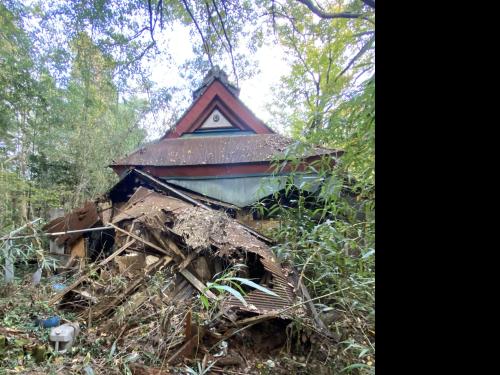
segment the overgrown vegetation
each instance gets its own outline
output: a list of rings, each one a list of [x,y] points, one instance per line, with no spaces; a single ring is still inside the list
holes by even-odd
[[[26,5],[15,0],[0,3],[0,234],[4,234],[35,217],[44,216],[51,207],[74,207],[108,188],[117,178],[105,167],[113,160],[131,151],[145,140],[147,123],[160,108],[167,108],[177,115],[182,112],[170,104],[173,93],[186,97],[190,94],[175,87],[158,87],[150,78],[145,60],[170,54],[157,45],[169,26],[179,23],[191,29],[195,59],[186,62],[187,78],[195,88],[210,65],[220,64],[236,83],[255,73],[250,54],[266,43],[275,43],[285,50],[291,70],[275,89],[275,101],[269,105],[275,123],[290,133],[298,144],[286,151],[287,160],[300,172],[298,159],[306,147],[317,145],[344,150],[334,166],[331,159],[320,159],[309,168],[323,185],[315,194],[299,193],[293,186],[293,172],[286,189],[290,198],[266,209],[280,220],[280,226],[272,235],[278,240],[277,253],[297,265],[306,284],[338,340],[329,357],[333,372],[373,373],[375,360],[374,305],[375,211],[375,121],[374,32],[375,2],[354,0],[308,1],[176,1],[59,1],[49,6],[45,2],[33,1]],[[15,314],[10,312],[4,318],[3,325],[16,325]],[[35,256],[38,246],[34,243],[22,249]],[[194,371],[203,372],[202,365]]]

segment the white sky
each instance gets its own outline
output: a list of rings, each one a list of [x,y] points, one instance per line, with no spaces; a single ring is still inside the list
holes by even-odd
[[[251,110],[259,118],[270,125],[276,125],[271,123],[271,115],[266,107],[272,101],[273,95],[272,87],[277,84],[282,76],[290,72],[290,68],[284,58],[284,50],[278,45],[265,45],[253,56],[257,61],[260,72],[250,79],[244,80],[240,78],[239,82],[240,92],[240,98]],[[169,50],[174,61],[169,61],[159,55],[148,63],[152,73],[151,78],[161,87],[168,87],[173,85],[185,87],[191,84],[180,77],[180,67],[185,60],[194,57],[192,46],[188,29],[180,24],[176,24],[173,29],[159,33],[157,39],[159,50]],[[161,123],[166,119],[160,117],[167,114],[160,114],[157,118],[149,120],[157,124],[147,129],[150,138],[156,138],[163,127]],[[189,102],[191,102],[191,92],[187,92]]]

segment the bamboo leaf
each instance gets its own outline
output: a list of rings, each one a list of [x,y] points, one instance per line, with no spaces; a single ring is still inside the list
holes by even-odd
[[[238,299],[243,305],[247,306],[247,302],[244,299],[241,293],[236,290],[233,288],[226,285],[211,284],[211,286],[209,287],[214,288],[220,290],[225,291],[229,293]]]
[[[234,280],[239,282],[242,284],[252,287],[265,293],[269,295],[279,297],[276,293],[250,280],[243,278],[235,277],[231,277],[226,280]]]

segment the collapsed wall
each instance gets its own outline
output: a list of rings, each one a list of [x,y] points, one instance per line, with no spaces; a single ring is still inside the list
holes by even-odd
[[[156,332],[154,340],[156,349],[168,357],[168,363],[174,363],[192,355],[200,345],[208,348],[240,335],[240,330],[259,324],[277,323],[255,332],[253,336],[267,334],[267,339],[259,338],[260,342],[270,342],[281,336],[276,345],[283,345],[286,323],[299,319],[323,335],[328,335],[328,331],[317,315],[306,289],[299,279],[293,265],[281,263],[262,236],[241,224],[224,213],[172,195],[170,191],[162,191],[155,186],[142,183],[129,188],[129,193],[114,199],[108,195],[97,200],[86,208],[86,213],[97,214],[98,220],[87,219],[89,226],[102,225],[113,235],[112,248],[104,249],[90,260],[77,279],[62,292],[54,296],[50,303],[75,311],[77,318],[89,326],[97,326],[108,331],[119,332],[122,340],[136,328],[138,317],[154,319],[150,331]],[[87,217],[80,211],[76,210],[65,217],[47,225],[48,230],[55,229],[72,229],[70,223],[82,225],[75,217]],[[78,244],[78,238],[61,235],[58,243]],[[152,292],[158,277],[161,281],[161,288]],[[198,322],[193,321],[192,314],[196,314]],[[200,303],[201,294],[205,303]]]

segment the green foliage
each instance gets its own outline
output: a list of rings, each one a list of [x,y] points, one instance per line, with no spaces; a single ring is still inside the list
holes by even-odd
[[[283,154],[293,172],[288,175],[284,191],[286,198],[273,205],[263,202],[254,209],[280,220],[280,226],[273,234],[279,242],[276,251],[299,266],[301,274],[313,297],[339,292],[319,300],[320,306],[330,306],[343,314],[342,326],[335,322],[331,328],[343,335],[333,365],[337,373],[369,373],[373,371],[374,342],[375,174],[375,148],[374,9],[360,1],[332,0],[317,2],[319,11],[328,14],[345,12],[360,15],[354,18],[331,18],[315,15],[309,7],[295,0],[221,1],[125,1],[121,0],[56,2],[36,1],[27,6],[16,0],[0,3],[0,228],[5,233],[56,206],[74,207],[106,190],[117,178],[106,166],[142,143],[146,135],[141,123],[147,116],[168,104],[174,92],[168,88],[158,90],[141,61],[162,53],[157,42],[161,31],[180,22],[190,28],[195,58],[184,66],[184,77],[196,86],[211,63],[221,65],[235,82],[256,72],[251,55],[265,42],[274,42],[285,48],[290,71],[275,89],[275,99],[270,108],[274,115],[273,125],[279,125],[297,141]],[[344,151],[340,158],[323,157],[307,168],[315,177],[297,185],[301,157],[309,148],[317,145]],[[245,303],[243,285],[258,289],[258,284],[226,274],[208,284],[208,289],[234,296]],[[214,308],[203,295],[201,300],[207,310]],[[284,164],[276,159],[277,172],[284,172]],[[304,192],[320,186],[314,193]]]
[[[291,16],[287,22],[278,23],[277,32],[281,42],[287,49],[292,69],[276,89],[277,96],[271,107],[276,122],[288,129],[297,142],[286,150],[281,158],[275,160],[276,173],[284,171],[285,165],[292,168],[283,191],[285,198],[277,194],[278,203],[271,206],[262,204],[257,208],[280,221],[280,225],[272,234],[279,243],[275,249],[281,258],[290,260],[299,267],[300,275],[313,297],[327,296],[317,300],[320,309],[328,307],[343,317],[330,325],[330,329],[343,337],[332,365],[335,372],[356,373],[374,373],[374,333],[375,214],[375,97],[373,23],[358,19],[354,20],[341,19],[337,20],[319,19],[311,14],[305,7],[297,7],[286,11]],[[324,157],[314,162],[303,172],[299,161],[309,148],[317,145],[344,151],[340,157]],[[297,186],[295,177],[306,171],[315,176],[302,186]],[[332,1],[325,7],[326,11],[339,12],[339,2]],[[352,11],[360,11],[359,4],[351,1]],[[319,186],[315,193],[308,193],[303,189]]]
[[[185,370],[186,372],[191,375],[202,375],[210,373],[210,369],[216,364],[216,361],[209,363],[208,366],[200,362],[196,362],[196,368],[188,367],[186,365]]]
[[[276,293],[248,279],[239,277],[232,276],[237,268],[227,270],[222,276],[214,275],[214,282],[207,282],[206,291],[211,290],[216,291],[219,293],[227,293],[238,299],[244,306],[248,305],[244,297],[246,293],[241,286],[244,285],[261,291],[272,296],[278,296]],[[212,310],[214,306],[211,304],[209,299],[204,294],[200,294],[200,300],[203,306],[207,310]]]
[[[151,108],[147,101],[129,95],[127,99],[120,97],[120,91],[114,80],[117,64],[112,56],[101,47],[84,30],[74,34],[67,41],[65,63],[56,71],[46,61],[55,52],[38,49],[39,38],[25,31],[25,21],[30,17],[35,18],[37,10],[31,9],[14,1],[0,7],[0,143],[0,227],[6,231],[19,226],[34,216],[46,215],[47,210],[52,207],[72,208],[106,190],[117,178],[107,166],[115,159],[136,148],[144,139],[146,134],[139,124]],[[59,81],[59,73],[66,77],[64,81]]]

